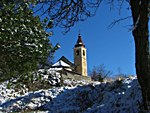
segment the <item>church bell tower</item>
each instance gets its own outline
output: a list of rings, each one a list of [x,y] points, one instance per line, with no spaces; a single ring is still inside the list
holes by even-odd
[[[74,60],[75,68],[76,72],[82,75],[83,76],[87,76],[87,66],[86,53],[86,49],[84,43],[83,43],[81,35],[79,33],[77,43],[75,44],[74,51]]]

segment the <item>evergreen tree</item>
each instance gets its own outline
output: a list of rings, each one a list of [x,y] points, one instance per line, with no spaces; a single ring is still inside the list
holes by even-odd
[[[20,1],[16,2],[7,0],[2,0],[0,3],[0,55],[0,72],[1,80],[8,79],[12,77],[16,77],[20,75],[26,74],[39,68],[38,67],[38,66],[44,64],[47,60],[48,56],[52,56],[53,55],[49,53],[53,53],[55,51],[47,36],[49,36],[49,33],[44,30],[45,25],[46,21],[42,23],[39,17],[37,16],[33,16],[33,11],[29,8],[29,4]]]

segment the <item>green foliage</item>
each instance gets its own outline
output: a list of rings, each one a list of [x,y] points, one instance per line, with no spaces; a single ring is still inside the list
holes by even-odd
[[[30,11],[29,4],[20,1],[16,2],[11,1],[11,2],[4,0],[0,2],[1,3],[0,8],[0,75],[2,80],[6,79],[10,79],[12,77],[16,77],[20,75],[25,75],[30,72],[36,70],[37,68],[45,63],[49,55],[52,56],[52,53],[54,53],[56,49],[54,49],[47,36],[49,36],[49,33],[44,30],[44,23],[41,23],[40,18],[37,16],[33,16],[33,13],[31,9]]]

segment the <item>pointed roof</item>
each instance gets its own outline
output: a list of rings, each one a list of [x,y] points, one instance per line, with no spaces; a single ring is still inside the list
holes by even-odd
[[[65,56],[63,56],[57,61],[61,61],[60,60],[64,62],[72,67],[74,67],[74,64],[68,60]]]
[[[51,66],[55,67],[71,67],[69,65],[61,60],[60,60]]]
[[[80,47],[81,46],[85,47],[84,43],[83,43],[81,35],[79,33],[77,42],[75,46],[76,47]]]

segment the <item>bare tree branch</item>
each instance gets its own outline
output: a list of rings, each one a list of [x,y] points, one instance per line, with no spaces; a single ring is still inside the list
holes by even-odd
[[[112,22],[111,23],[108,27],[108,29],[110,29],[115,26],[115,25],[120,23],[122,21],[132,18],[132,16],[129,16],[115,20]]]
[[[36,8],[34,9],[36,13],[41,13],[41,15],[42,16],[45,18],[46,16],[49,20],[53,20],[53,23],[54,27],[58,26],[65,29],[65,33],[69,31],[71,27],[75,25],[77,22],[86,20],[89,17],[93,17],[95,14],[99,6],[102,1],[103,0],[95,0],[97,1],[88,0],[84,1],[84,0],[52,0],[46,1],[48,0],[43,0],[37,3],[38,4],[40,8],[36,10]],[[42,14],[41,12],[41,8],[42,10]]]
[[[119,16],[121,14],[121,10],[123,5],[125,1],[126,0],[118,0],[120,1],[119,8]]]

